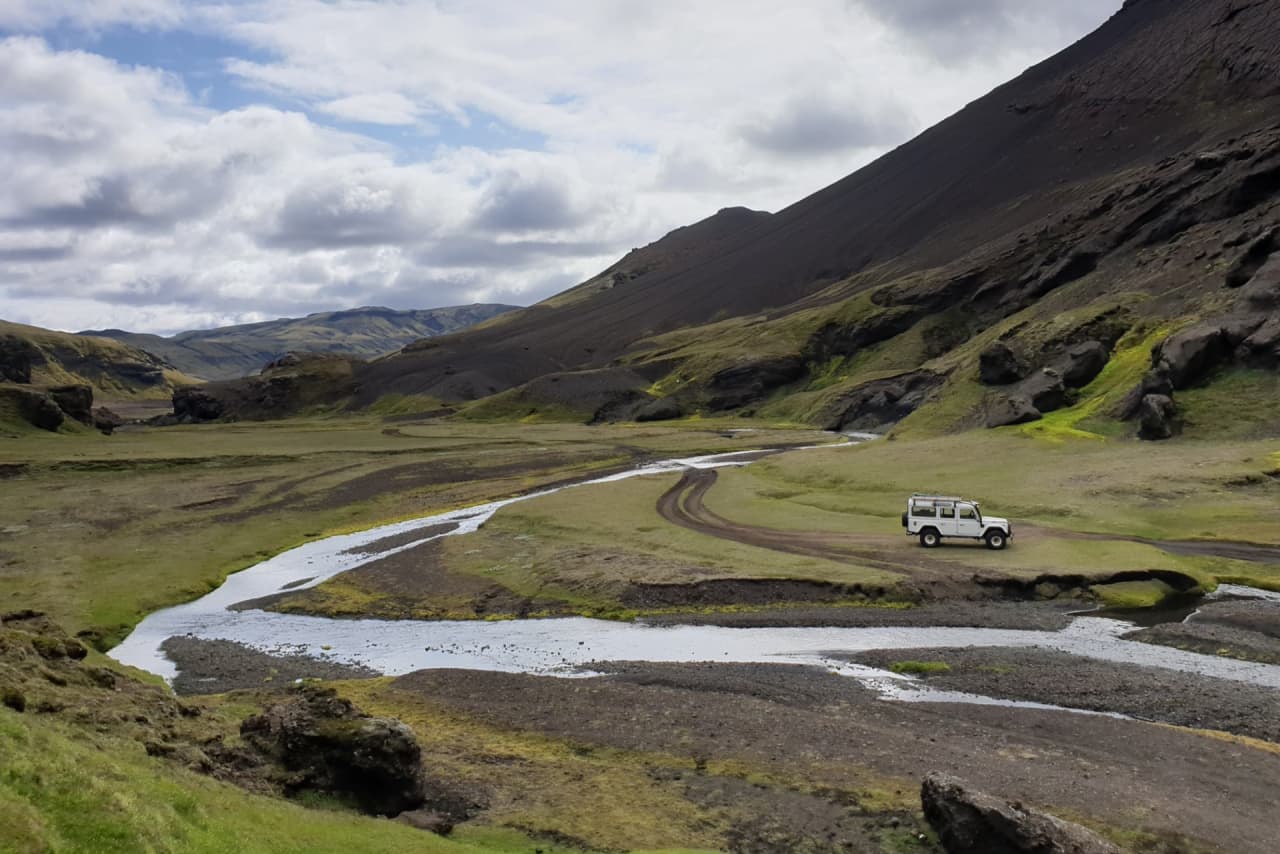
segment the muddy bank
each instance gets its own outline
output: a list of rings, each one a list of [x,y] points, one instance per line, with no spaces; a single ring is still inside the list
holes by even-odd
[[[242,689],[285,689],[301,678],[331,680],[368,678],[380,675],[371,669],[325,661],[311,657],[283,652],[265,653],[235,642],[184,637],[172,637],[163,644],[164,653],[179,667],[179,674],[172,683],[175,693],[182,695],[213,694]]]
[[[1066,627],[1071,620],[1071,614],[1090,607],[1086,602],[996,602],[956,600],[947,602],[934,602],[908,607],[879,607],[874,603],[852,606],[796,605],[745,611],[673,614],[644,618],[646,623],[657,625],[709,625],[738,628],[795,627],[981,627],[1005,629],[1056,631]]]
[[[1036,702],[1094,711],[1119,713],[1146,720],[1196,728],[1219,730],[1280,743],[1280,691],[1240,683],[1149,667],[1098,661],[1049,650],[993,648],[881,650],[849,656],[847,660],[887,669],[895,662],[944,662],[950,670],[927,674],[924,679],[930,687],[1005,699]]]
[[[604,746],[688,758],[690,789],[734,792],[716,768],[748,767],[762,780],[772,773],[811,780],[810,795],[836,804],[858,798],[911,797],[928,771],[939,770],[965,777],[978,788],[1104,824],[1156,834],[1174,846],[1149,850],[1195,850],[1175,838],[1184,835],[1206,850],[1237,853],[1274,851],[1273,803],[1280,786],[1280,764],[1273,753],[1147,723],[1068,713],[994,707],[895,703],[880,700],[853,681],[816,668],[779,665],[627,664],[614,667],[610,676],[573,680],[512,674],[440,670],[418,672],[395,680],[394,687],[432,706],[469,715],[492,725],[567,739],[585,751]],[[759,789],[758,815],[782,815],[786,801],[767,787]],[[831,824],[811,829],[814,840],[841,829]]]
[[[1218,655],[1270,664],[1280,664],[1280,602],[1256,600],[1205,603],[1183,622],[1158,625],[1128,634],[1126,638],[1183,649],[1209,655]]]

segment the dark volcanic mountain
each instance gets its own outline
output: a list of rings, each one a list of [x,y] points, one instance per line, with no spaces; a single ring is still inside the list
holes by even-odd
[[[1106,416],[1136,419],[1145,435],[1172,434],[1187,414],[1172,398],[1185,389],[1187,407],[1210,401],[1197,387],[1222,377],[1251,392],[1277,397],[1271,369],[1280,363],[1280,333],[1274,320],[1280,240],[1280,3],[1251,0],[1132,0],[1099,30],[876,162],[773,216],[731,208],[626,256],[603,274],[566,293],[479,329],[427,341],[358,369],[352,403],[365,406],[392,392],[459,402],[489,397],[472,408],[477,415],[575,414],[587,418],[669,417],[695,411],[754,411],[838,427],[878,429],[916,413],[909,423],[930,431],[1031,421],[1050,411],[1080,407],[1071,425]],[[1280,430],[1280,413],[1267,410],[1250,429]]]
[[[167,337],[115,330],[85,331],[82,335],[111,338],[155,354],[190,375],[207,379],[227,379],[251,375],[268,363],[291,351],[338,353],[367,359],[390,353],[413,341],[465,329],[517,307],[497,304],[477,304],[435,309],[401,311],[379,307],[365,307],[344,311],[317,313],[298,318],[186,332]]]

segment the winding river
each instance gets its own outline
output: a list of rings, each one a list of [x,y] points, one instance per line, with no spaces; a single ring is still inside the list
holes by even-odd
[[[197,600],[151,614],[110,654],[120,662],[173,679],[178,671],[160,647],[171,636],[234,641],[265,652],[284,652],[368,667],[391,676],[429,668],[461,668],[568,676],[589,675],[593,662],[618,661],[816,664],[856,679],[886,696],[901,700],[987,702],[1041,708],[1038,704],[990,700],[972,695],[927,690],[917,680],[841,661],[837,656],[866,650],[953,646],[1042,648],[1108,661],[1152,666],[1280,689],[1280,667],[1209,656],[1122,639],[1134,626],[1115,619],[1080,615],[1061,631],[921,627],[831,628],[728,628],[709,626],[657,626],[576,618],[496,621],[399,621],[310,617],[255,610],[230,610],[230,606],[287,589],[305,589],[363,564],[437,538],[474,532],[503,507],[565,489],[689,469],[747,465],[761,454],[750,452],[669,460],[573,485],[307,543],[228,577],[222,586]],[[1280,595],[1225,585],[1215,595],[1280,599]],[[382,548],[393,536],[397,546]]]

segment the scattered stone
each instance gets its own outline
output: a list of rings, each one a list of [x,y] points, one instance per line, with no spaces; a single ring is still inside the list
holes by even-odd
[[[1005,801],[967,788],[958,778],[934,772],[924,779],[921,795],[924,814],[938,835],[947,854],[1121,854],[1121,850],[1086,828],[1028,808],[1019,803]]]
[[[1139,437],[1143,439],[1152,440],[1162,440],[1171,438],[1179,432],[1179,426],[1175,404],[1171,397],[1165,395],[1149,394],[1142,398],[1138,414],[1140,421]]]
[[[1007,344],[998,341],[984,350],[979,356],[979,369],[980,379],[983,384],[991,386],[999,386],[1012,384],[1026,377],[1028,370],[1027,366]]]
[[[857,387],[835,402],[833,411],[826,421],[827,429],[838,431],[882,432],[909,415],[922,405],[945,380],[945,376],[927,371],[919,371],[888,379],[873,381]]]

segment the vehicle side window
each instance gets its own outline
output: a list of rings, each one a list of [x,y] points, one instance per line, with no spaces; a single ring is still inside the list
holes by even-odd
[[[974,509],[970,507],[962,507],[959,512],[959,518],[966,520],[976,520],[976,514]]]
[[[935,510],[933,506],[919,505],[915,505],[913,512],[914,516],[921,517],[935,518]]]
[[[940,518],[951,519],[955,518],[955,509],[950,507],[940,508]]]

